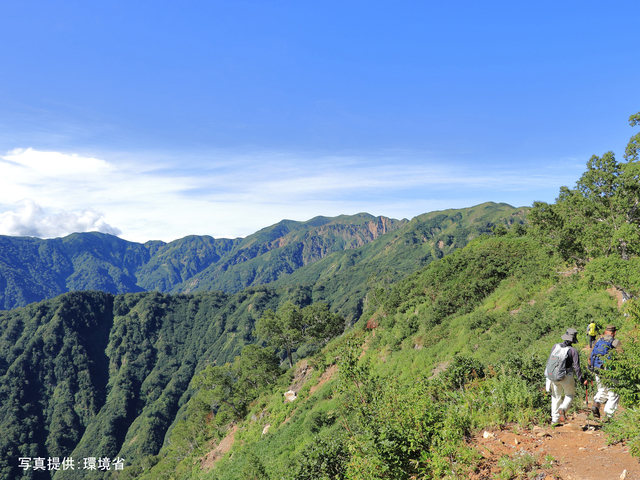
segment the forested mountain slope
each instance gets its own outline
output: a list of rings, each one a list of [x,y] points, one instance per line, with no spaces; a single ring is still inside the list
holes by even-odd
[[[185,279],[209,265],[231,250],[240,240],[219,239],[191,236],[169,243],[153,241],[142,244],[126,241],[112,235],[93,233],[78,233],[62,238],[44,240],[30,237],[16,237],[0,236],[0,308],[9,309],[56,296],[69,291],[98,290],[113,294],[145,291],[147,283],[158,289],[164,285],[170,286]]]
[[[189,396],[189,385],[195,372],[207,363],[223,364],[234,359],[245,344],[254,342],[253,332],[254,322],[266,308],[276,309],[285,294],[262,286],[235,294],[209,293],[170,296],[154,292],[114,296],[104,292],[75,292],[26,307],[0,313],[0,432],[0,478],[13,480],[20,477],[18,457],[101,457],[133,459],[158,452],[163,443],[165,434]],[[74,475],[68,471],[63,478],[90,478],[81,470]],[[51,478],[47,471],[34,478]]]

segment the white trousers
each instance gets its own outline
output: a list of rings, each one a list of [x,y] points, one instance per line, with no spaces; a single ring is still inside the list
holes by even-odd
[[[560,409],[567,411],[572,403],[575,393],[575,381],[573,375],[566,375],[564,379],[557,382],[547,380],[547,391],[550,391],[551,395],[551,409],[552,423],[557,423],[560,417],[559,412]]]
[[[596,375],[597,388],[598,388],[597,392],[594,398],[594,401],[600,403],[605,403],[604,410],[607,416],[613,416],[613,415],[617,409],[619,400],[619,395],[609,388],[604,385],[600,378]]]

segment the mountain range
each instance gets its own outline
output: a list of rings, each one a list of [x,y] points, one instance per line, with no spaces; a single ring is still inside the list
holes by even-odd
[[[244,238],[226,239],[192,235],[171,242],[149,241],[143,244],[127,241],[111,235],[94,232],[72,234],[63,238],[48,239],[0,236],[0,309],[11,309],[73,291],[95,290],[115,294],[154,291],[165,293],[189,293],[212,290],[233,293],[252,286],[274,283],[279,286],[313,283],[314,298],[341,300],[351,317],[357,316],[359,309],[356,300],[371,273],[384,272],[395,278],[463,246],[474,237],[487,233],[497,224],[523,223],[527,209],[489,202],[474,207],[427,213],[410,220],[397,220],[363,213],[349,216],[317,217],[305,222],[284,220]],[[325,281],[335,276],[339,281]],[[354,273],[358,280],[353,282]]]

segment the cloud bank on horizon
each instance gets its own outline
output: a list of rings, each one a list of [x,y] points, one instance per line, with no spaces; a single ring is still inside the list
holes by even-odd
[[[104,222],[102,214],[91,209],[87,209],[79,213],[61,211],[45,213],[43,208],[30,199],[25,199],[18,203],[17,207],[14,211],[10,210],[0,214],[0,234],[12,236],[29,236],[41,238],[50,238],[66,236],[71,233],[96,231],[113,235],[118,235],[122,233],[119,229],[113,227]]]

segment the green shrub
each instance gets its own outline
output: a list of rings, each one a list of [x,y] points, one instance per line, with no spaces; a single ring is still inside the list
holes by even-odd
[[[289,469],[290,478],[298,480],[332,480],[343,479],[344,477],[349,456],[342,436],[327,438],[316,436],[311,444],[309,444],[295,460]]]
[[[617,415],[614,420],[605,424],[604,430],[610,436],[609,443],[616,443],[620,441],[627,441],[630,453],[635,457],[640,458],[640,408],[630,408]]]
[[[455,355],[451,363],[442,375],[442,380],[447,387],[460,390],[464,390],[466,384],[476,379],[484,378],[485,374],[485,366],[479,361],[472,357],[464,355]]]
[[[501,360],[501,367],[505,374],[519,377],[526,381],[531,387],[544,387],[545,383],[544,369],[546,364],[537,353],[527,355],[518,353],[509,353]]]

